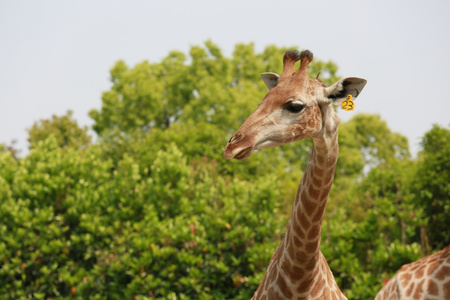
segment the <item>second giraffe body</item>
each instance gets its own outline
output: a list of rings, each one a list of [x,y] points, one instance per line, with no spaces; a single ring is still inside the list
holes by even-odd
[[[325,259],[320,250],[320,235],[322,221],[330,189],[332,185],[338,154],[338,131],[339,119],[332,105],[340,105],[350,94],[355,99],[366,84],[366,80],[352,77],[342,79],[328,88],[321,80],[309,78],[307,68],[314,56],[307,50],[300,53],[296,51],[289,51],[285,53],[283,60],[284,67],[281,76],[273,73],[265,73],[261,75],[268,88],[269,92],[256,111],[251,114],[229,141],[224,152],[224,157],[242,159],[249,157],[254,150],[276,146],[308,138],[313,139],[313,147],[309,163],[299,186],[286,233],[270,262],[265,276],[252,299],[347,299],[340,290]],[[299,70],[295,72],[294,65],[297,60],[302,61]]]
[[[378,293],[375,300],[394,300],[398,299],[407,300],[446,300],[450,299],[450,246],[446,246],[442,251],[405,265],[396,273]]]

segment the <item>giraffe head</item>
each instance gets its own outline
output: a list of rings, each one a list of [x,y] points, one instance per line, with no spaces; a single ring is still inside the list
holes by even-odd
[[[366,83],[365,79],[349,77],[340,80],[328,88],[321,80],[309,78],[307,66],[313,60],[313,54],[307,50],[300,52],[295,50],[285,52],[283,59],[283,70],[280,76],[274,73],[263,73],[261,76],[269,91],[259,106],[247,119],[229,141],[224,152],[224,158],[247,159],[254,150],[282,145],[288,143],[308,138],[314,138],[326,135],[336,131],[339,123],[339,119],[334,110],[333,105],[340,105],[350,93],[354,99],[359,95]],[[299,59],[301,63],[299,69],[295,72],[294,65]]]

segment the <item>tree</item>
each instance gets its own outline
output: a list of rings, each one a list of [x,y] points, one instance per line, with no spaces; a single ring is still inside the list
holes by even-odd
[[[415,203],[417,207],[422,209],[425,217],[424,223],[428,236],[430,245],[434,248],[440,249],[449,244],[450,244],[450,232],[442,228],[450,228],[450,129],[442,127],[437,125],[433,125],[432,129],[426,133],[421,142],[422,150],[419,154],[417,172],[414,176],[413,185],[413,189],[415,193]]]
[[[51,119],[43,119],[34,123],[32,127],[27,130],[29,135],[28,140],[30,149],[33,149],[39,141],[43,141],[50,135],[54,135],[60,148],[70,147],[79,148],[85,147],[91,143],[91,137],[88,133],[88,129],[86,125],[83,128],[79,127],[77,121],[72,118],[73,113],[70,109],[66,114],[67,115],[59,116],[53,115]]]
[[[0,151],[3,152],[7,151],[11,153],[12,157],[17,160],[18,158],[19,160],[19,153],[22,151],[16,148],[17,140],[12,140],[9,145],[7,144],[0,144]]]

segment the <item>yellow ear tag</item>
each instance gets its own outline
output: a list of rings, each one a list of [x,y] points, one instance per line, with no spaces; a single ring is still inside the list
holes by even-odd
[[[352,100],[352,96],[353,95],[349,94],[346,100],[342,102],[341,107],[341,109],[348,111],[353,111],[355,106],[354,102]]]

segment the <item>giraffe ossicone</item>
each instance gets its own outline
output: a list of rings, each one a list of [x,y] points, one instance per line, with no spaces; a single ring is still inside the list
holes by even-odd
[[[338,154],[338,131],[339,119],[333,105],[340,106],[349,94],[354,99],[358,97],[366,83],[365,79],[351,77],[343,78],[328,88],[320,79],[308,78],[308,64],[313,60],[313,54],[307,50],[300,52],[295,50],[286,52],[283,58],[283,70],[280,76],[274,73],[262,73],[261,78],[270,90],[257,109],[252,113],[231,138],[226,146],[224,153],[225,158],[247,159],[254,150],[277,146],[309,138],[313,140],[313,146],[309,162],[299,186],[285,235],[268,265],[266,274],[252,299],[347,299],[340,290],[325,259],[320,250],[320,231],[327,200],[334,176]],[[295,70],[294,65],[299,59],[301,63],[299,69]]]

